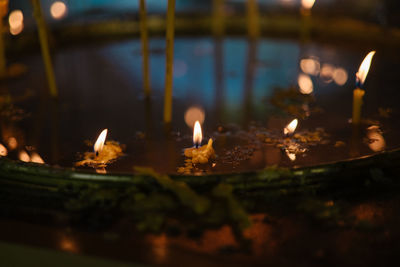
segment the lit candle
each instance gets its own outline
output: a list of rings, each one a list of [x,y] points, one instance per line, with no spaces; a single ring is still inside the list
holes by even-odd
[[[365,93],[366,92],[362,89],[366,78],[369,71],[372,59],[375,53],[375,51],[371,51],[365,58],[360,66],[360,67],[356,75],[356,88],[353,92],[353,110],[352,123],[355,124],[359,124],[361,120],[361,109],[363,101],[363,97]]]
[[[295,131],[297,127],[298,123],[298,121],[299,120],[295,119],[293,120],[285,127],[283,131],[285,136],[292,135]]]
[[[248,33],[250,38],[255,39],[259,37],[260,33],[260,29],[259,12],[257,2],[257,0],[247,0],[247,13],[248,29]]]
[[[208,162],[210,158],[214,158],[215,156],[215,152],[212,146],[213,142],[214,141],[210,138],[207,144],[208,145],[201,146],[202,138],[202,133],[201,126],[199,121],[196,121],[194,127],[193,135],[193,139],[194,147],[192,148],[185,149],[184,153],[186,157],[191,158],[192,163],[197,164],[195,163],[199,163],[204,164]]]
[[[6,76],[6,62],[5,53],[4,34],[5,30],[4,29],[3,19],[4,17],[8,12],[8,0],[0,0],[0,77],[2,78]]]
[[[173,80],[173,68],[174,46],[174,38],[175,16],[175,0],[168,0],[167,18],[166,41],[166,73],[165,84],[164,107],[164,123],[170,124],[172,119],[172,102]]]
[[[145,95],[146,97],[150,97],[150,93],[151,89],[150,84],[149,63],[149,44],[148,40],[147,21],[146,0],[140,0],[140,29],[141,33],[142,53],[143,83]]]
[[[4,157],[8,155],[8,153],[7,149],[4,145],[0,143],[0,157]]]
[[[107,164],[112,162],[119,157],[123,155],[122,148],[120,144],[114,141],[106,141],[108,130],[104,129],[99,136],[96,141],[94,145],[94,152],[86,152],[84,155],[84,160],[80,161],[75,164],[77,166],[88,166],[96,168],[104,168]]]
[[[58,97],[58,91],[51,57],[49,47],[47,27],[43,14],[42,8],[41,7],[40,0],[31,0],[32,4],[33,4],[34,14],[38,28],[39,39],[41,47],[42,55],[45,66],[46,74],[51,97]]]

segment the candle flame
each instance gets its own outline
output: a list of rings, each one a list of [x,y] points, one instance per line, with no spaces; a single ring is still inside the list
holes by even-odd
[[[286,154],[291,161],[295,161],[296,159],[296,154],[291,152],[287,150],[286,149]]]
[[[193,137],[193,142],[196,147],[200,146],[202,141],[202,131],[201,126],[199,121],[196,121],[194,126]]]
[[[356,81],[357,87],[362,87],[368,74],[373,56],[375,55],[376,51],[371,51],[364,59],[357,73],[356,74]]]
[[[94,150],[96,154],[97,155],[101,153],[104,147],[104,144],[107,136],[108,130],[106,129],[104,129],[99,136],[97,140],[94,145]]]
[[[5,146],[0,143],[0,156],[7,156],[8,154],[8,152]]]
[[[315,0],[302,0],[301,2],[302,8],[310,10],[314,5],[315,4]]]
[[[24,162],[30,162],[30,156],[28,154],[25,150],[21,150],[19,153],[19,159]]]
[[[298,124],[298,120],[296,119],[295,119],[289,123],[284,129],[284,133],[285,135],[292,134],[294,133],[296,129]]]
[[[46,163],[44,161],[38,153],[34,152],[32,152],[31,155],[30,162],[41,164],[42,164]]]

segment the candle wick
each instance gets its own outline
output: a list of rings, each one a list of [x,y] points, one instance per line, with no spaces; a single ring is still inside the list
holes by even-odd
[[[196,142],[195,145],[196,150],[199,146],[199,143]]]
[[[358,75],[356,75],[356,88],[363,89],[363,82],[362,84],[360,77],[359,79]]]
[[[97,150],[95,153],[96,158],[97,156],[98,158],[99,153]]]

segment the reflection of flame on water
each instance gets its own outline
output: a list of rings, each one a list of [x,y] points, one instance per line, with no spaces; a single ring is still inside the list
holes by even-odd
[[[291,161],[295,161],[296,159],[296,154],[291,152],[287,150],[285,150],[286,154]]]
[[[201,145],[202,139],[202,131],[201,126],[199,121],[196,121],[195,123],[193,135],[193,142],[195,146],[195,147],[199,147]]]
[[[9,149],[12,150],[16,149],[18,145],[18,143],[15,137],[10,137],[9,139],[8,137],[7,144]]]
[[[320,63],[318,59],[316,58],[305,58],[300,61],[300,67],[303,72],[307,74],[315,76],[319,74],[320,70]]]
[[[313,91],[313,83],[311,79],[308,75],[303,74],[299,74],[298,81],[298,85],[301,93],[304,94],[311,94]]]
[[[381,131],[378,126],[372,126],[368,128],[367,136],[368,138],[368,145],[371,150],[375,152],[379,152],[384,150],[386,146],[386,143],[384,138],[382,134],[381,135]]]
[[[284,134],[287,135],[292,134],[294,133],[296,129],[298,124],[298,121],[299,120],[295,119],[289,123],[284,129]]]
[[[19,160],[20,160],[24,162],[30,162],[30,160],[31,160],[29,155],[28,154],[25,150],[21,150],[19,153]]]
[[[31,155],[30,161],[34,163],[42,164],[46,163],[44,161],[38,153],[34,152],[32,152]]]
[[[60,1],[56,1],[51,5],[50,10],[51,16],[55,19],[61,19],[66,16],[67,12],[67,7],[65,3]]]
[[[184,119],[188,127],[192,128],[193,127],[194,127],[195,122],[198,121],[199,121],[201,125],[204,122],[205,118],[205,114],[204,110],[200,107],[193,106],[189,108],[188,108],[185,113],[184,115]]]
[[[364,59],[360,66],[360,67],[357,73],[356,74],[356,83],[357,87],[361,88],[363,85],[368,74],[373,56],[375,55],[376,51],[371,51]]]
[[[310,9],[314,6],[315,2],[315,0],[301,0],[301,4],[302,8],[309,10]]]
[[[79,251],[77,246],[75,242],[71,239],[64,237],[60,240],[60,246],[61,250],[69,252],[75,253]]]
[[[94,151],[96,154],[97,155],[101,153],[104,147],[104,145],[107,135],[108,130],[106,129],[104,129],[99,136],[97,140],[94,145]]]
[[[24,28],[24,24],[23,22],[24,18],[23,14],[21,10],[15,10],[10,13],[8,21],[9,23],[10,29],[10,33],[13,35],[17,35],[22,32],[23,28]]]
[[[164,263],[168,255],[168,237],[164,234],[163,234],[159,236],[151,236],[150,235],[149,240],[152,246],[152,250],[155,257],[155,260],[160,264]]]
[[[97,170],[96,168],[96,173],[101,174],[107,174],[107,172],[105,168],[98,168]]]
[[[5,146],[0,143],[0,156],[4,156],[3,157],[8,155],[8,152]]]

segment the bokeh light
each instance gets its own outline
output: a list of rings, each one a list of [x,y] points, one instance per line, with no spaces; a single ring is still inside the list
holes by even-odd
[[[320,70],[320,63],[318,59],[316,58],[305,58],[307,59],[302,59],[300,62],[300,67],[303,72],[310,75],[316,76],[319,74]]]
[[[65,17],[67,13],[67,7],[65,3],[60,1],[57,1],[53,3],[50,8],[50,12],[52,17],[57,20],[61,19]]]
[[[17,35],[23,31],[24,25],[23,20],[24,22],[24,17],[22,11],[20,10],[15,10],[10,13],[8,21],[9,22],[10,32],[13,35]]]
[[[300,92],[303,94],[310,94],[312,93],[314,88],[313,87],[313,83],[311,79],[308,75],[303,74],[299,74],[298,80],[298,84]]]
[[[333,79],[337,85],[342,86],[347,83],[348,78],[348,74],[346,70],[342,68],[336,68],[333,73]]]
[[[196,121],[199,121],[201,125],[202,123],[203,125],[205,118],[205,114],[204,110],[201,107],[193,106],[189,108],[188,108],[185,113],[184,115],[184,119],[189,128],[193,128]]]
[[[320,74],[320,76],[323,81],[323,82],[328,83],[332,82],[333,78],[334,70],[335,72],[335,67],[333,65],[329,64],[324,64],[321,69]]]

